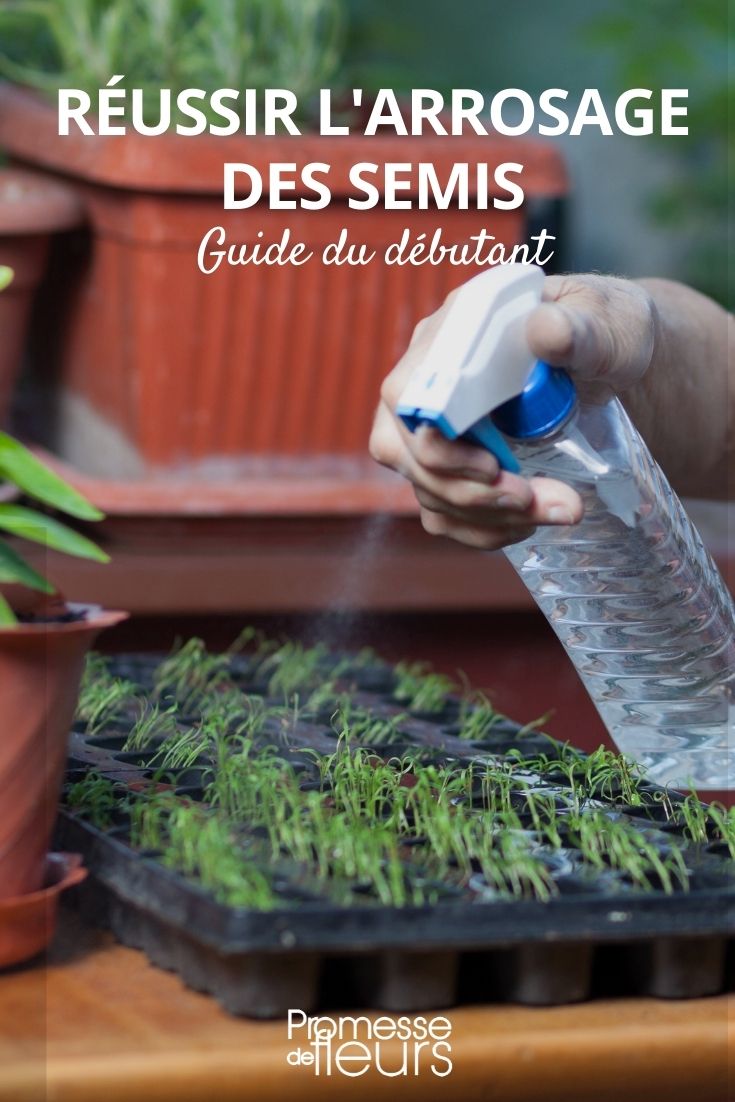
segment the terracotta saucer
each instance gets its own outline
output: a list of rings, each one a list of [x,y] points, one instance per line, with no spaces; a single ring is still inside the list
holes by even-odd
[[[16,898],[0,901],[0,969],[28,960],[44,950],[48,945],[54,933],[59,894],[82,881],[87,877],[87,870],[83,868],[81,854],[52,853],[47,856],[45,886],[38,891]]]

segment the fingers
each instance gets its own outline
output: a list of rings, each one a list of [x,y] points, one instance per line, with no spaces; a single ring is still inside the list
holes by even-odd
[[[421,521],[425,531],[431,535],[447,537],[473,548],[491,551],[519,542],[533,534],[534,526],[509,527],[501,530],[482,528],[462,523],[442,514],[421,508]]]
[[[452,476],[488,482],[496,480],[500,472],[499,464],[495,456],[487,450],[459,440],[448,441],[437,430],[426,425],[420,427],[414,434],[408,433],[407,445],[415,461],[421,466],[440,476]]]
[[[521,514],[495,508],[461,510],[451,506],[418,488],[415,492],[421,506],[421,522],[426,532],[432,535],[448,537],[469,547],[491,551],[520,542],[532,536],[538,524],[563,526],[576,523],[581,519],[583,512],[581,499],[570,487],[550,479],[536,478],[529,483],[533,493],[532,506]]]
[[[625,389],[640,379],[650,364],[654,349],[656,329],[655,309],[651,297],[643,287],[627,280],[591,275],[561,277],[549,277],[545,282],[544,301],[532,314],[527,324],[527,335],[533,354],[551,364],[565,367],[583,378],[605,383],[617,390]]]
[[[484,500],[472,500],[467,503],[457,503],[446,496],[446,492],[440,496],[414,484],[415,494],[424,511],[440,513],[473,527],[507,529],[522,527],[531,529],[539,525],[565,526],[578,523],[583,514],[583,505],[580,497],[572,488],[561,482],[545,478],[534,478],[524,484],[530,498],[529,504],[523,508],[508,502],[506,494],[490,495]]]
[[[411,433],[393,413],[386,403],[382,402],[377,412],[369,444],[371,455],[376,461],[421,482],[424,472],[429,476],[463,478],[489,484],[497,480],[500,470],[497,460],[489,451],[460,441],[448,441],[437,431],[427,426],[420,427],[415,433]]]
[[[529,483],[519,476],[500,470],[496,459],[489,452],[454,441],[444,441],[434,430],[422,429],[415,434],[410,433],[385,411],[381,410],[376,418],[370,444],[371,455],[381,464],[392,468],[411,481],[415,489],[448,509],[462,510],[505,509],[521,514],[531,506],[534,493]]]

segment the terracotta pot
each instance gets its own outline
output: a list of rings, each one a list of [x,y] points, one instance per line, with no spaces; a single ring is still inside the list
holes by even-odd
[[[249,456],[346,454],[364,451],[381,379],[405,347],[416,322],[477,269],[450,265],[388,266],[380,258],[363,267],[324,266],[320,251],[346,228],[352,241],[381,252],[407,228],[413,237],[442,230],[443,244],[463,243],[483,229],[508,246],[522,241],[528,231],[530,203],[563,196],[567,185],[560,156],[552,146],[533,140],[484,137],[218,137],[58,136],[55,109],[31,93],[8,85],[0,88],[0,142],[16,160],[44,166],[73,180],[85,203],[92,230],[91,248],[81,256],[72,283],[67,263],[55,300],[67,289],[58,337],[35,358],[51,365],[62,385],[53,411],[58,430],[53,442],[64,457],[91,474],[133,477],[178,468],[231,476]],[[432,162],[444,184],[455,162],[496,164],[510,160],[523,163],[527,206],[516,211],[349,210],[349,167],[358,162]],[[266,174],[272,161],[330,163],[331,204],[322,211],[270,210],[265,201],[246,211],[223,211],[223,163],[246,162]],[[230,243],[274,242],[286,229],[316,255],[306,266],[222,268],[205,277],[196,266],[197,248],[205,232],[222,225]]]
[[[40,890],[43,885],[48,846],[56,815],[58,795],[66,757],[67,738],[75,710],[84,657],[99,632],[124,620],[127,613],[102,611],[94,607],[73,606],[84,611],[84,618],[74,622],[22,624],[14,628],[0,629],[0,705],[4,727],[0,741],[0,902]]]
[[[13,386],[20,366],[34,293],[45,271],[51,233],[78,225],[83,218],[81,199],[71,188],[41,174],[15,169],[1,169],[0,174],[0,265],[7,265],[15,271],[13,280],[0,296],[0,426],[6,421]]]

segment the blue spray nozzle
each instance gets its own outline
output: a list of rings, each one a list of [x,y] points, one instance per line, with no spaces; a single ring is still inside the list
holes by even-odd
[[[576,405],[576,387],[566,371],[538,361],[532,371],[522,392],[496,408],[492,414],[492,421],[505,435],[514,439],[531,439],[546,436],[561,426],[569,417]]]
[[[494,454],[502,469],[516,473],[520,470],[520,466],[512,451],[499,430],[495,426],[489,416],[482,417],[465,432],[460,435],[455,431],[445,416],[437,411],[413,408],[398,405],[397,414],[412,433],[424,424],[435,428],[448,440],[462,439],[469,443],[485,448]]]

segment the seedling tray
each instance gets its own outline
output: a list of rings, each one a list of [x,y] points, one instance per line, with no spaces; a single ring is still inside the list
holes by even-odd
[[[457,876],[430,889],[431,901],[390,906],[371,896],[370,885],[356,884],[347,901],[337,904],[327,887],[285,860],[268,871],[275,902],[265,911],[221,903],[194,877],[162,864],[161,854],[134,845],[128,805],[152,792],[166,792],[187,807],[205,810],[213,766],[206,754],[179,768],[161,768],[160,740],[152,738],[144,749],[128,748],[133,722],[124,707],[92,731],[82,722],[72,732],[64,803],[58,821],[58,848],[82,853],[92,876],[78,891],[78,904],[91,919],[109,926],[123,943],[142,949],[155,965],[177,972],[189,987],[212,994],[231,1013],[261,1018],[282,1017],[289,1011],[359,1007],[411,1012],[477,1001],[551,1005],[619,994],[681,998],[714,994],[733,987],[734,867],[725,843],[710,832],[695,845],[678,814],[683,798],[638,781],[635,807],[613,788],[589,800],[590,811],[635,826],[663,855],[675,848],[688,875],[682,884],[640,886],[607,867],[591,869],[576,860],[572,831],[554,854],[540,844],[553,893],[550,898],[511,898]],[[387,745],[368,745],[372,761],[383,764],[411,752],[432,763],[483,768],[511,763],[515,746],[526,759],[542,753],[551,763],[536,787],[564,805],[564,780],[552,762],[565,763],[565,745],[499,717],[479,742],[459,737],[461,705],[455,696],[423,718],[406,714],[395,698],[396,676],[380,662],[346,672],[341,664],[340,685],[361,708],[386,719],[402,714]],[[287,713],[261,724],[256,740],[298,772],[299,787],[331,796],[312,754],[332,754],[339,745],[328,706]],[[75,786],[92,772],[114,787],[121,809],[110,809],[101,827],[87,808],[74,806]],[[108,673],[135,682],[143,696],[155,693],[158,658],[131,654],[109,664]],[[232,659],[227,674],[249,701],[255,688],[268,697],[269,684],[247,659]],[[179,732],[196,731],[202,715],[175,715]],[[408,879],[416,875],[408,842],[404,862]],[[512,795],[528,828],[522,788]],[[319,678],[329,679],[329,659],[319,665]],[[419,837],[410,846],[420,852],[428,843]]]

